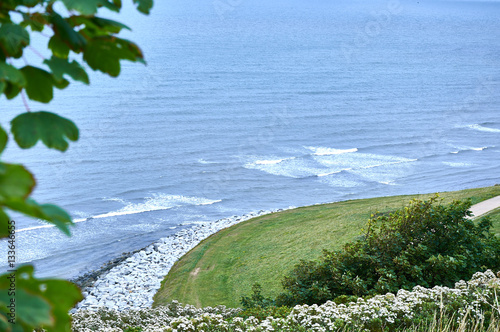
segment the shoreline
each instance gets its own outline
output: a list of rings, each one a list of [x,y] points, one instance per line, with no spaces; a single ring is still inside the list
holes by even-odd
[[[178,260],[203,240],[223,229],[253,218],[269,214],[296,208],[290,205],[290,207],[271,210],[263,210],[252,212],[239,216],[234,215],[229,217],[196,225],[190,228],[181,230],[175,234],[162,238],[143,248],[129,252],[125,252],[104,264],[98,269],[90,271],[70,280],[81,288],[84,299],[76,305],[71,312],[75,312],[82,309],[96,310],[103,307],[120,311],[130,309],[139,309],[151,307],[153,303],[153,297],[161,286],[162,282],[174,264]],[[490,211],[500,207],[500,201],[489,207]],[[495,200],[500,200],[500,196],[496,196]],[[312,204],[319,205],[328,203]]]
[[[252,212],[239,216],[233,216],[197,225],[180,231],[170,236],[161,239],[143,248],[130,252],[126,252],[104,264],[99,268],[85,273],[70,280],[81,288],[84,299],[76,305],[72,312],[83,310],[96,310],[103,307],[120,311],[130,309],[139,309],[151,307],[153,303],[153,297],[160,287],[161,283],[176,261],[206,238],[225,228],[253,218],[294,208],[290,207],[272,210],[263,210]]]
[[[104,263],[98,268],[90,270],[84,273],[73,278],[67,280],[77,285],[82,291],[88,288],[93,286],[100,276],[105,274],[115,267],[119,265],[124,261],[136,253],[146,249],[148,246],[129,252],[122,252],[119,256],[112,259]]]

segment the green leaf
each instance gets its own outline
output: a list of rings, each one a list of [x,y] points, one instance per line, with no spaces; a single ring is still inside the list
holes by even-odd
[[[141,12],[145,14],[149,14],[151,9],[153,6],[153,0],[133,0],[134,3],[137,4],[137,9]]]
[[[0,47],[5,55],[8,57],[12,57],[17,58],[21,57],[23,52],[23,48],[29,45],[30,40],[28,32],[21,26],[16,24],[10,23],[3,23],[0,27]]]
[[[63,78],[61,80],[57,80],[53,75],[53,83],[55,87],[59,89],[63,89],[67,87],[69,85],[69,81]]]
[[[6,316],[3,315],[1,311],[0,312],[0,330],[3,331],[9,331],[8,328],[9,328],[9,324]]]
[[[20,212],[26,215],[36,218],[45,220],[54,225],[67,235],[71,236],[69,226],[73,225],[71,218],[67,212],[57,206],[49,204],[44,204],[40,205],[32,199],[11,199],[2,203],[7,208],[14,211]]]
[[[59,332],[66,332],[68,331],[67,327],[70,326],[71,320],[70,316],[68,315],[68,311],[76,305],[79,301],[83,300],[80,289],[75,285],[68,281],[51,279],[53,280],[42,280],[44,287],[43,297],[53,304],[58,304],[53,306],[52,314],[55,319],[55,323],[51,327],[50,331]]]
[[[0,153],[2,153],[5,148],[7,144],[8,138],[8,136],[4,129],[0,126]]]
[[[49,49],[52,51],[53,55],[62,58],[67,58],[69,54],[70,50],[70,47],[61,40],[60,36],[55,34],[50,39],[48,45]]]
[[[51,60],[45,60],[44,63],[48,65],[54,75],[55,79],[59,81],[63,79],[63,75],[66,74],[73,78],[74,80],[82,82],[89,85],[89,79],[87,74],[83,68],[82,68],[78,62],[74,61],[70,62],[66,59],[60,58],[56,56],[52,56]]]
[[[4,62],[0,62],[0,82],[9,82],[17,86],[22,87],[26,84],[26,81],[23,75],[20,70],[19,70],[15,67]],[[3,92],[3,89],[0,89],[0,92]]]
[[[43,2],[43,0],[21,0],[22,5],[28,7],[34,7],[39,4]]]
[[[70,317],[68,312],[78,301],[82,300],[82,296],[77,286],[68,281],[55,279],[38,279],[34,277],[34,271],[33,266],[29,265],[18,267],[17,271],[8,273],[0,276],[0,317],[7,312],[7,307],[11,302],[11,298],[15,297],[16,309],[16,324],[3,329],[9,331],[9,327],[14,331],[33,331],[34,328],[43,328],[47,331],[58,332],[66,332],[70,330]],[[15,278],[15,296],[9,295],[9,289],[14,276]],[[22,329],[15,329],[19,327]]]
[[[85,35],[89,33],[93,36],[100,36],[107,35],[111,33],[115,34],[120,32],[123,29],[131,30],[129,27],[119,22],[111,20],[98,17],[78,16],[72,16],[69,20],[73,26],[85,25],[86,28],[84,29],[87,33]]]
[[[48,23],[47,17],[46,15],[39,13],[35,13],[29,14],[23,13],[22,16],[23,16],[23,20],[20,24],[24,27],[28,26],[30,27],[32,31],[36,31],[41,32],[49,22]]]
[[[121,9],[122,5],[122,1],[120,0],[112,0],[114,5],[118,8]]]
[[[112,3],[108,1],[104,0],[61,0],[69,10],[75,10],[79,11],[82,15],[94,15],[99,7],[102,6],[114,11],[118,12],[119,8]]]
[[[26,198],[32,191],[35,185],[35,181],[31,173],[22,166],[13,164],[0,163],[5,172],[0,173],[0,202],[18,198]]]
[[[71,235],[69,229],[69,225],[73,225],[71,218],[67,212],[60,208],[54,205],[48,204],[42,204],[41,208],[44,215],[44,219],[52,223],[64,233],[69,236]]]
[[[16,319],[30,326],[51,325],[53,324],[53,319],[50,314],[51,308],[50,304],[40,296],[27,293],[24,289],[16,287],[15,293],[16,315]],[[7,292],[0,292],[0,302],[9,303],[6,301],[10,301],[11,297],[9,297]]]
[[[39,68],[34,67],[30,66],[24,66],[21,70],[27,82],[25,89],[29,98],[36,101],[47,103],[51,101],[53,97],[53,91],[54,79],[52,75],[46,71]]]
[[[3,238],[8,237],[9,235],[9,227],[8,229],[10,218],[3,210],[4,209],[0,209],[0,239]]]
[[[69,147],[66,138],[72,141],[78,140],[79,134],[78,129],[74,123],[70,120],[49,112],[39,111],[41,112],[29,112],[18,115],[11,123],[12,127],[11,130],[17,143],[20,147],[25,149],[34,146],[40,139],[47,147],[56,149],[64,152]]]
[[[11,82],[7,82],[5,85],[4,92],[5,95],[9,100],[14,98],[20,93],[21,89],[22,88],[18,86],[10,83]]]
[[[100,3],[100,0],[62,0],[62,1],[69,11],[74,10],[75,10],[85,15],[92,15],[96,13],[98,8],[98,4]]]
[[[11,199],[3,201],[2,204],[4,207],[14,211],[20,212],[26,215],[39,219],[43,219],[44,215],[40,206],[33,200],[29,198],[23,199],[25,198],[11,198]]]
[[[141,50],[133,43],[126,40],[114,37],[101,37],[89,41],[84,52],[84,59],[92,69],[101,71],[108,74],[113,77],[119,76],[120,70],[120,60],[124,59],[132,61],[139,61],[143,62],[143,56]]]
[[[53,29],[55,33],[60,41],[56,40],[57,46],[59,51],[60,46],[60,42],[64,43],[70,47],[70,49],[78,53],[82,51],[86,43],[85,38],[81,34],[74,30],[72,26],[61,16],[55,13],[53,13],[50,20],[53,25]]]

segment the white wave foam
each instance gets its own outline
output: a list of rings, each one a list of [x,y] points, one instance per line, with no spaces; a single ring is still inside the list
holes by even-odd
[[[183,226],[188,225],[199,225],[208,224],[211,222],[207,221],[185,221],[179,224]]]
[[[456,151],[454,151],[450,153],[456,154],[462,151],[480,151],[490,148],[488,147],[478,147],[460,146],[456,146],[454,147],[460,150]]]
[[[198,162],[202,164],[216,164],[216,162],[209,161],[205,161],[207,160],[200,158],[202,159],[198,159]]]
[[[471,124],[473,125],[468,125],[465,127],[474,130],[485,132],[498,133],[500,133],[500,129],[493,128],[487,127],[481,126],[483,125],[475,124]]]
[[[51,228],[56,226],[54,225],[50,225],[50,224],[48,225],[43,225],[31,227],[21,229],[14,231],[17,233],[27,231],[39,229],[46,228]]]
[[[285,158],[287,159],[269,158],[262,158],[256,162],[246,163],[245,168],[254,169],[265,172],[269,174],[294,178],[305,178],[310,177],[329,178],[328,182],[336,186],[340,183],[342,186],[347,183],[345,179],[334,181],[330,179],[345,171],[350,173],[355,172],[356,175],[367,174],[369,169],[386,168],[391,167],[398,168],[398,164],[405,164],[414,162],[418,160],[400,157],[384,155],[361,153],[352,153],[358,149],[341,150],[326,148],[307,147],[315,152],[310,159],[308,156]],[[370,171],[370,181],[391,181],[394,180],[386,175],[387,170],[384,169],[379,171]],[[376,179],[376,173],[382,173],[381,179]],[[349,182],[347,186],[354,186],[354,183]]]
[[[345,149],[339,149],[323,147],[311,147],[306,146],[305,148],[309,149],[309,150],[313,151],[313,155],[321,156],[330,155],[337,155],[341,154],[357,152],[358,150],[357,148]]]
[[[283,158],[285,159],[269,160],[258,160],[254,163],[257,165],[271,165],[280,163],[288,159],[293,159],[291,158]]]
[[[283,161],[285,159],[280,159],[278,160],[259,160],[255,162],[255,164],[260,165],[266,165],[277,164]]]
[[[322,177],[334,174],[342,173],[340,172],[344,171],[348,171],[353,169],[351,168],[345,168],[345,169],[324,173],[317,174],[318,177]]]
[[[418,161],[418,159],[413,159],[397,157],[374,155],[372,160],[369,159],[364,165],[361,165],[348,172],[358,176],[364,180],[367,181],[377,182],[386,185],[395,185],[395,181],[412,171],[412,162]]]
[[[94,219],[105,218],[115,216],[135,214],[154,211],[171,209],[171,208],[184,205],[209,205],[222,201],[220,200],[212,200],[204,198],[183,196],[181,195],[174,195],[156,194],[151,197],[146,198],[143,203],[130,203],[121,209],[120,210],[97,215],[92,217]]]
[[[410,159],[402,158],[405,160],[401,160],[392,162],[387,162],[385,163],[372,165],[359,167],[359,169],[368,169],[373,168],[386,166],[390,165],[394,165],[418,161],[418,159]]]
[[[101,199],[104,201],[111,201],[118,202],[124,204],[126,204],[126,201],[120,198],[113,198],[115,197],[111,198],[105,197]]]
[[[469,163],[457,162],[441,162],[445,165],[452,167],[469,167],[473,165]]]
[[[320,173],[323,173],[329,170],[322,167],[318,168],[317,163],[311,160],[305,160],[301,158],[287,158],[278,162],[278,160],[269,158],[267,159],[245,164],[244,168],[259,170],[274,175],[296,178],[302,178],[310,176],[315,176]]]
[[[118,216],[137,214],[147,212],[165,210],[184,205],[209,205],[223,201],[221,200],[213,200],[197,197],[191,197],[179,195],[174,195],[156,194],[151,197],[146,198],[143,203],[128,203],[126,206],[119,210],[96,215],[89,218],[81,218],[73,220],[76,223],[94,219],[99,219]],[[45,228],[56,227],[53,225],[50,224],[46,225],[35,226],[16,230],[16,232],[20,232]]]

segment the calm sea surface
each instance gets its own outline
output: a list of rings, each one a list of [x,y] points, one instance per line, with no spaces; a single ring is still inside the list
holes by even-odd
[[[39,276],[71,277],[96,267],[125,251],[141,248],[156,240],[196,224],[253,211],[377,196],[434,192],[493,185],[500,182],[500,2],[463,1],[225,0],[206,1],[182,0],[158,0],[149,18],[128,10],[119,18],[134,29],[123,36],[141,44],[149,66],[126,63],[118,80],[94,73],[90,88],[76,83],[57,95],[50,105],[30,105],[34,109],[54,111],[75,121],[81,130],[81,139],[65,153],[38,148],[20,152],[11,143],[3,159],[26,164],[36,174],[38,185],[33,196],[40,202],[55,202],[69,211],[78,222],[70,238],[41,222],[16,215],[18,261],[35,263]],[[23,109],[21,100],[10,102],[1,98],[2,126]],[[8,268],[1,260],[0,273]]]

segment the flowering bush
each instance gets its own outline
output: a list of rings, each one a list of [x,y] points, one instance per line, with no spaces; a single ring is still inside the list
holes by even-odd
[[[360,298],[355,302],[336,304],[333,300],[320,305],[296,305],[287,316],[280,318],[268,317],[264,319],[237,317],[241,309],[230,309],[223,306],[199,309],[189,305],[183,306],[174,301],[167,306],[152,309],[132,310],[119,312],[107,309],[100,309],[96,311],[81,310],[73,315],[73,332],[103,331],[110,332],[126,331],[159,332],[203,332],[286,331],[293,332],[316,331],[399,331],[405,328],[420,325],[425,321],[448,318],[448,324],[486,326],[500,314],[500,305],[497,298],[497,292],[500,286],[500,280],[490,270],[476,273],[469,282],[461,281],[455,284],[455,288],[442,287],[426,288],[417,285],[412,291],[400,290],[395,294],[389,293],[368,298]]]

